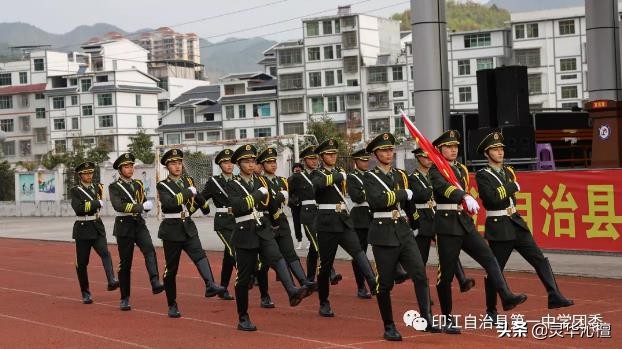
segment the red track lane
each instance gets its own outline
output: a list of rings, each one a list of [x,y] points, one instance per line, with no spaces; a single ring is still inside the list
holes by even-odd
[[[288,307],[285,292],[270,273],[270,293],[277,309],[259,309],[259,295],[256,287],[250,294],[251,307],[249,313],[260,331],[247,333],[236,330],[237,319],[234,300],[230,302],[203,298],[203,284],[190,260],[183,257],[178,276],[178,301],[183,318],[169,320],[164,294],[152,296],[142,256],[136,249],[132,278],[132,312],[118,311],[119,291],[107,292],[104,274],[99,257],[92,251],[89,272],[94,304],[85,306],[80,302],[78,285],[73,265],[75,256],[73,243],[7,239],[0,240],[0,347],[21,348],[198,348],[245,347],[262,348],[364,348],[409,347],[418,346],[428,348],[621,348],[622,305],[616,303],[622,290],[622,280],[569,277],[558,277],[558,284],[566,296],[575,300],[576,306],[559,310],[546,310],[546,293],[533,273],[507,273],[506,277],[514,292],[526,292],[529,297],[528,301],[514,310],[512,314],[523,314],[527,320],[536,320],[547,314],[602,314],[605,322],[611,323],[611,338],[559,338],[536,340],[528,333],[528,338],[499,338],[496,330],[466,330],[459,336],[418,332],[404,325],[401,315],[408,309],[418,310],[411,282],[396,286],[392,294],[395,321],[404,338],[402,343],[388,343],[382,339],[382,325],[375,300],[360,300],[355,297],[355,286],[349,262],[338,261],[335,268],[345,276],[338,286],[331,287],[331,303],[336,314],[335,318],[322,318],[317,314],[318,302],[315,294],[295,308]],[[464,295],[454,289],[454,313],[481,315],[484,309],[483,271],[470,269],[466,273],[476,279],[476,287]],[[208,256],[218,279],[222,254],[209,251]],[[114,261],[118,262],[117,246],[109,245]],[[430,267],[427,272],[430,280],[435,280],[435,267]],[[431,288],[435,305],[432,310],[439,311],[433,283]],[[162,249],[157,249],[161,272],[163,268]]]

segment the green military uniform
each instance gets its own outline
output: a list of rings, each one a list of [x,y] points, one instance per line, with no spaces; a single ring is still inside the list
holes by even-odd
[[[238,329],[248,331],[256,330],[248,315],[248,284],[257,264],[257,260],[260,255],[263,262],[274,268],[288,294],[291,306],[297,306],[307,293],[307,289],[295,287],[285,261],[274,238],[274,232],[269,218],[276,213],[275,206],[270,205],[271,200],[283,200],[283,194],[275,192],[264,186],[258,176],[253,175],[246,179],[240,176],[227,183],[226,190],[236,222],[232,238],[232,245],[234,246],[238,272],[235,285],[235,295],[239,320]],[[232,156],[232,161],[236,163],[247,158],[256,159],[256,150],[253,145],[247,144],[236,149]],[[265,211],[268,211],[269,217],[261,213]]]
[[[226,289],[229,284],[233,269],[235,265],[235,259],[234,250],[231,244],[231,239],[235,225],[235,220],[231,210],[229,199],[225,189],[227,182],[231,180],[234,176],[228,177],[222,174],[221,175],[213,176],[208,180],[201,194],[207,200],[212,199],[213,203],[216,208],[214,219],[214,230],[225,246],[222,263],[220,285]],[[216,166],[225,161],[230,161],[233,151],[229,149],[224,149],[216,155],[215,160]],[[228,300],[234,300],[227,290],[221,298]]]
[[[373,216],[373,220],[370,225],[368,239],[372,247],[378,273],[377,301],[385,329],[385,339],[392,340],[402,340],[394,326],[390,294],[393,287],[396,267],[401,264],[413,280],[416,295],[420,308],[420,315],[428,321],[428,331],[438,331],[432,324],[432,319],[430,307],[429,288],[424,264],[416,244],[413,232],[409,225],[407,215],[403,209],[412,193],[409,189],[408,179],[405,171],[393,167],[387,172],[378,166],[364,175],[365,188],[368,200]],[[374,138],[367,146],[367,152],[372,153],[380,149],[394,149],[395,139],[391,133],[383,133]]]
[[[415,170],[409,177],[410,188],[413,192],[413,197],[411,205],[414,209],[411,214],[411,222],[413,222],[413,229],[417,229],[416,239],[424,264],[427,264],[431,243],[435,239],[434,226],[434,218],[436,203],[434,199],[433,190],[429,175],[419,170]],[[461,292],[466,292],[476,285],[474,279],[466,277],[463,266],[458,258],[455,273],[456,280],[459,282]],[[420,148],[418,148],[413,151],[416,157],[428,157],[427,153]]]
[[[371,291],[375,294],[376,284],[375,276],[368,260],[362,249],[354,228],[354,225],[347,208],[344,196],[345,191],[346,175],[343,169],[323,167],[312,172],[310,178],[315,189],[315,199],[318,205],[318,212],[314,224],[317,232],[319,252],[321,258],[320,269],[318,277],[318,290],[320,305],[320,316],[330,317],[334,316],[328,299],[329,293],[329,280],[338,246],[342,247],[355,261],[367,281]],[[325,153],[337,153],[338,143],[332,139],[327,139],[315,149],[316,154],[321,155]]]
[[[116,213],[113,235],[116,237],[120,260],[118,273],[121,293],[121,310],[130,310],[129,300],[130,294],[130,279],[134,245],[139,247],[144,256],[153,294],[161,293],[165,287],[160,283],[155,249],[144,219],[141,215],[144,211],[145,195],[143,183],[139,180],[134,179],[126,180],[121,177],[109,185],[109,194],[111,203]],[[136,158],[130,153],[125,153],[115,160],[112,167],[117,171],[123,164],[133,164]]]
[[[505,310],[509,310],[526,300],[527,296],[523,294],[517,295],[511,293],[492,252],[476,229],[473,221],[469,214],[462,209],[462,203],[467,194],[466,190],[469,185],[469,177],[467,167],[455,161],[451,167],[462,188],[457,187],[446,180],[435,165],[430,170],[430,178],[433,186],[437,207],[434,222],[434,230],[437,235],[437,248],[439,256],[439,262],[437,280],[437,288],[442,314],[448,317],[448,323],[444,330],[452,334],[460,332],[454,325],[451,315],[452,307],[451,283],[459,256],[460,250],[463,250],[485,269],[495,288],[502,298]],[[444,133],[434,141],[433,145],[440,149],[444,145],[454,145],[459,144],[459,132],[451,130]]]
[[[502,272],[513,250],[518,251],[534,268],[537,274],[548,293],[548,308],[558,308],[573,305],[573,301],[566,299],[559,290],[552,269],[548,260],[537,245],[525,221],[516,210],[516,193],[520,190],[516,181],[516,175],[511,167],[503,165],[499,168],[488,166],[478,171],[476,175],[476,180],[480,197],[486,210],[485,237],[488,241],[491,249],[497,260]],[[502,134],[498,132],[493,132],[484,137],[477,149],[479,153],[486,153],[489,148],[504,147]],[[485,284],[486,288],[487,315],[496,320],[497,313],[496,306],[496,294],[494,286],[487,277]]]
[[[158,183],[157,187],[163,215],[163,219],[159,227],[158,236],[163,242],[166,265],[165,272],[163,277],[169,311],[169,317],[180,317],[176,301],[176,276],[182,250],[186,253],[195,264],[206,286],[205,297],[212,297],[218,294],[223,294],[225,289],[215,284],[209,261],[199,239],[197,227],[192,219],[193,214],[200,210],[206,216],[209,212],[209,207],[207,202],[200,193],[196,193],[193,179],[186,175],[176,180],[170,177]],[[183,152],[178,149],[171,149],[162,156],[161,164],[165,166],[168,162],[183,159]]]
[[[100,256],[108,283],[108,290],[111,291],[117,289],[119,284],[114,275],[112,260],[107,244],[105,228],[99,216],[99,211],[102,205],[103,187],[101,183],[86,185],[81,183],[71,189],[71,204],[77,217],[73,227],[72,237],[76,242],[76,270],[82,296],[83,303],[88,304],[92,303],[87,270],[91,248]],[[75,172],[79,175],[82,173],[93,173],[95,169],[95,163],[88,161],[77,166]]]

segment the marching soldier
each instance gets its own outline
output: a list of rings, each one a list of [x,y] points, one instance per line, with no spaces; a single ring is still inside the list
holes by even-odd
[[[534,268],[548,294],[548,308],[551,309],[571,306],[574,302],[564,297],[559,290],[552,269],[548,260],[537,245],[525,221],[516,210],[515,204],[516,200],[515,194],[521,190],[513,168],[504,165],[504,152],[503,135],[499,132],[493,132],[484,137],[476,150],[488,159],[488,166],[478,171],[476,177],[480,197],[486,210],[485,236],[502,272],[513,250],[518,251]],[[490,278],[485,278],[487,315],[496,322],[497,317],[495,288]]]
[[[453,129],[445,132],[434,141],[433,145],[438,148],[444,158],[449,162],[454,173],[463,190],[451,184],[434,165],[430,170],[430,177],[437,205],[434,222],[434,230],[437,236],[437,249],[439,256],[439,262],[437,278],[437,289],[442,313],[446,320],[443,328],[444,332],[451,334],[459,334],[460,330],[456,325],[455,319],[451,316],[452,308],[452,299],[451,282],[453,278],[460,251],[463,250],[484,268],[494,287],[501,297],[504,310],[509,310],[524,302],[528,297],[523,294],[516,295],[511,292],[492,252],[476,229],[473,221],[468,213],[463,211],[462,202],[466,204],[470,213],[477,213],[479,206],[474,198],[467,193],[469,182],[468,170],[464,165],[456,161],[458,153],[459,133]]]
[[[331,271],[338,246],[342,247],[354,260],[367,282],[373,295],[376,291],[376,283],[375,276],[368,259],[362,250],[355,231],[344,196],[346,179],[346,174],[343,169],[335,167],[337,158],[338,143],[333,139],[326,139],[314,151],[322,158],[323,167],[311,173],[311,180],[315,189],[318,212],[314,223],[317,233],[319,252],[321,259],[318,281],[318,289],[320,305],[319,314],[324,317],[334,317],[328,298],[329,294],[329,282]]]
[[[307,238],[310,242],[309,249],[307,256],[307,276],[309,281],[314,282],[316,276],[319,260],[317,235],[314,224],[315,218],[318,212],[318,208],[315,198],[315,192],[311,178],[311,174],[318,166],[318,156],[315,152],[316,146],[308,146],[299,153],[299,158],[303,160],[304,170],[292,174],[288,181],[290,196],[299,198],[301,205],[301,209],[300,220],[302,224]],[[331,285],[336,285],[342,279],[342,275],[336,272],[332,267],[330,279]]]
[[[94,185],[92,181],[95,168],[95,163],[88,161],[78,165],[75,170],[80,179],[80,183],[71,189],[71,204],[77,217],[73,229],[72,237],[76,242],[76,270],[80,287],[83,304],[89,304],[93,302],[90,291],[87,268],[89,261],[91,247],[100,256],[108,283],[107,290],[112,291],[119,287],[119,283],[114,274],[111,256],[107,246],[105,228],[98,213],[103,204],[103,186],[100,182]]]
[[[288,294],[290,306],[297,306],[309,292],[304,288],[297,288],[294,284],[284,259],[275,240],[269,217],[264,216],[262,212],[267,211],[273,216],[276,212],[270,203],[271,200],[284,200],[284,193],[271,190],[263,185],[259,178],[253,172],[256,165],[256,148],[250,144],[240,146],[234,151],[231,161],[237,164],[240,170],[239,176],[227,183],[226,191],[229,197],[236,224],[232,238],[232,243],[234,247],[238,271],[235,287],[235,295],[239,320],[238,329],[245,331],[256,331],[256,326],[251,322],[248,312],[248,287],[251,275],[255,270],[258,256],[275,270]]]
[[[133,257],[134,245],[138,246],[144,256],[146,266],[149,276],[153,294],[164,292],[164,286],[159,280],[159,275],[155,250],[144,219],[141,214],[149,211],[153,208],[153,204],[150,200],[145,201],[145,195],[143,183],[139,180],[133,179],[135,156],[130,153],[124,153],[115,160],[112,167],[119,172],[119,179],[109,185],[110,200],[115,211],[116,215],[113,234],[117,240],[120,262],[118,270],[121,295],[120,309],[124,311],[131,310],[129,302],[131,269]]]
[[[216,233],[225,246],[222,262],[220,285],[225,288],[225,292],[217,296],[224,300],[233,300],[234,298],[227,290],[235,263],[234,251],[231,243],[231,239],[235,226],[235,222],[228,196],[225,190],[227,183],[233,179],[233,165],[231,158],[233,151],[229,149],[224,149],[215,156],[215,163],[220,167],[222,174],[210,177],[201,193],[207,202],[211,198],[215,207],[214,228]]]
[[[252,289],[253,285],[257,285],[260,292],[260,307],[263,308],[270,309],[275,308],[275,304],[273,303],[269,294],[269,283],[268,279],[269,265],[262,263],[261,258],[258,258],[258,262],[256,268],[254,272],[251,276],[251,281],[249,284],[249,289]],[[254,168],[254,173],[261,181],[263,178],[263,166],[257,162]],[[264,182],[261,183],[265,186],[268,187]],[[277,277],[277,281],[279,281],[278,276]]]
[[[169,175],[166,179],[156,184],[163,213],[163,219],[159,227],[158,236],[163,242],[166,265],[163,277],[168,306],[168,317],[177,318],[181,317],[176,300],[176,276],[182,250],[188,255],[195,265],[205,283],[205,297],[222,296],[226,289],[215,284],[209,261],[199,239],[197,227],[192,219],[192,215],[199,210],[205,215],[209,213],[209,207],[207,202],[197,190],[191,177],[183,175],[183,152],[178,149],[170,149],[163,155],[160,162],[167,168]]]
[[[296,249],[303,249],[302,234],[302,225],[300,219],[301,208],[301,204],[299,198],[294,195],[290,195],[288,201],[288,205],[292,213],[292,216],[294,227],[295,236],[298,243]],[[292,167],[292,173],[298,173],[302,171],[303,167],[301,163],[294,163]],[[292,177],[288,178],[288,183],[291,183],[291,178]]]
[[[409,188],[407,174],[402,170],[392,167],[394,155],[395,137],[390,133],[383,133],[374,138],[367,146],[366,151],[374,154],[378,161],[377,167],[365,173],[364,180],[368,201],[373,214],[373,220],[370,226],[368,238],[372,246],[378,274],[377,302],[384,325],[384,339],[391,341],[398,341],[403,340],[395,325],[393,319],[390,293],[393,287],[396,267],[400,264],[404,267],[412,279],[421,315],[427,322],[426,332],[440,332],[439,328],[433,326],[430,304],[429,287],[424,264],[420,254],[413,234],[402,206],[412,199],[413,193]]]
[[[419,147],[411,152],[413,152],[420,166],[409,176],[410,189],[413,191],[413,198],[412,202],[415,209],[412,216],[413,228],[418,230],[416,237],[417,244],[425,266],[427,264],[431,243],[435,239],[434,226],[434,217],[436,206],[434,199],[432,185],[429,178],[429,170],[433,163],[428,157],[428,154]],[[474,278],[467,278],[460,260],[458,259],[455,272],[456,279],[459,283],[461,292],[468,292],[475,284]]]

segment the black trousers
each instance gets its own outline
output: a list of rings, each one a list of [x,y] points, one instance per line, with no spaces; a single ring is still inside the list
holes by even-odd
[[[391,291],[395,282],[395,274],[398,264],[401,264],[402,266],[416,285],[429,289],[425,266],[417,245],[413,238],[404,242],[399,246],[384,246],[372,245],[372,249],[376,264],[378,279],[378,293]]]
[[[165,269],[163,277],[164,284],[168,306],[175,304],[176,298],[176,277],[178,270],[181,253],[183,250],[195,264],[206,256],[198,236],[195,236],[185,241],[177,241],[163,240],[163,246],[165,258]]]
[[[301,222],[300,215],[302,206],[291,206],[290,209],[291,209],[295,235],[297,241],[300,242],[302,241],[302,237]]]
[[[223,256],[222,263],[220,285],[226,288],[228,287],[231,277],[233,269],[235,265],[235,252],[233,247],[231,244],[232,231],[226,230],[222,230],[216,232],[218,236],[224,244],[225,248],[223,252]]]
[[[99,236],[95,239],[90,239],[86,240],[80,239],[75,239],[76,251],[76,261],[75,265],[81,292],[82,291],[89,292],[89,282],[87,268],[89,261],[91,248],[93,248],[100,257],[105,270],[106,266],[106,263],[109,263],[109,267],[112,267],[112,262],[110,253],[107,246],[107,241],[105,236]]]
[[[148,230],[146,226],[142,225],[137,230],[134,237],[123,237],[117,236],[117,244],[120,260],[119,265],[118,276],[119,280],[121,297],[122,299],[130,297],[131,271],[133,259],[134,245],[138,246],[145,259],[146,266],[150,280],[158,277],[157,268],[156,268],[154,276],[154,271],[147,261],[148,256],[155,259],[155,249]]]
[[[415,238],[421,255],[425,266],[426,265],[428,261],[431,243],[432,241],[436,241],[435,237],[425,236],[418,236]],[[458,281],[462,284],[466,281],[465,274],[459,270],[463,270],[459,257],[458,259],[455,272],[455,276]]]
[[[275,236],[275,240],[283,257],[288,264],[294,261],[299,260],[299,258],[296,252],[291,234],[285,234],[281,235]]]
[[[311,226],[307,225],[303,225],[307,239],[310,241],[310,244],[307,256],[307,278],[312,281],[314,280],[317,272],[319,261],[321,261],[320,257],[319,252],[318,238],[316,233]]]
[[[367,240],[368,234],[368,228],[355,228],[356,233],[362,250],[366,253],[367,252],[368,244]],[[365,279],[357,264],[352,259],[352,266],[358,290],[365,287]]]
[[[320,263],[318,278],[318,292],[320,303],[328,301],[329,291],[329,281],[333,264],[338,247],[340,246],[353,258],[358,254],[362,252],[361,246],[355,231],[344,227],[344,232],[317,232],[319,253],[322,257]]]

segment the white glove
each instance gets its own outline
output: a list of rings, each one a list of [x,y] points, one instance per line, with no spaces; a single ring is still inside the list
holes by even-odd
[[[413,232],[415,237],[417,237],[419,234],[419,229],[415,229]]]
[[[101,207],[104,207],[104,201],[102,200],[98,200],[100,204]]]
[[[281,192],[281,193],[284,197],[285,201],[289,200],[288,199],[288,192],[284,190],[282,191]]]
[[[263,187],[260,187],[258,190],[265,196],[266,194],[267,196],[269,192],[268,191],[265,187],[261,186]]]
[[[192,195],[196,195],[197,193],[197,189],[193,186],[191,186],[186,189],[188,189],[194,194]]]
[[[477,202],[472,196],[468,195],[467,194],[464,198],[465,201],[467,205],[468,210],[470,213],[477,214],[477,213],[480,208],[479,204]]]
[[[146,201],[142,204],[143,206],[143,210],[146,211],[151,211],[149,210],[153,209],[153,205],[152,201]]]
[[[521,191],[520,186],[518,182],[514,182],[515,186],[516,184],[517,190],[518,191],[520,191],[520,189]]]
[[[407,194],[407,200],[409,201],[411,200],[413,195],[413,191],[409,189],[405,189],[405,190]]]

